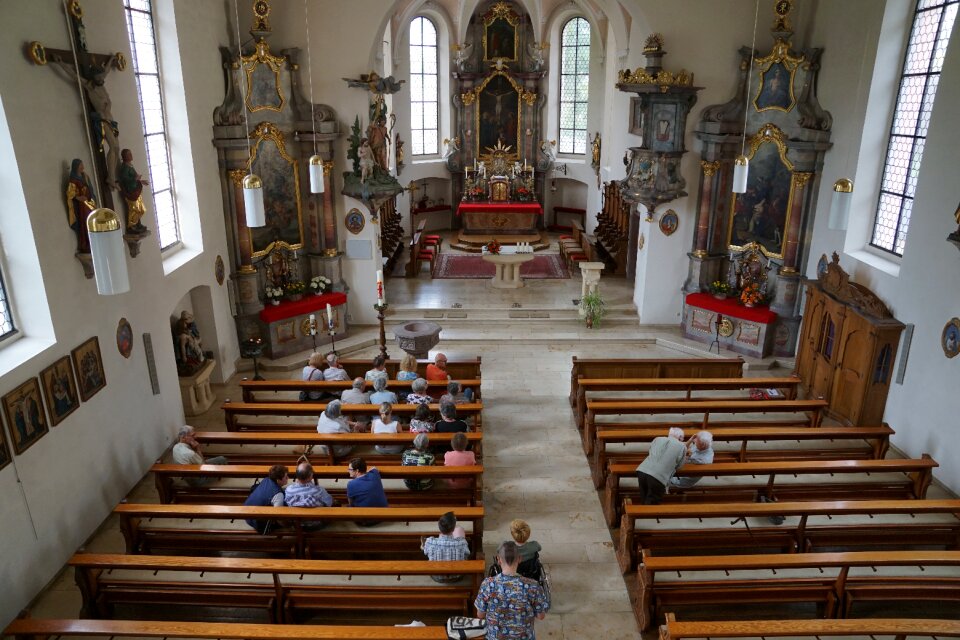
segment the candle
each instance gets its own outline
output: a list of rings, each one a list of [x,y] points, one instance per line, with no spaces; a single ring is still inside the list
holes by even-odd
[[[328,330],[332,333],[334,326],[331,304],[327,303],[326,308],[328,324]]]
[[[377,293],[378,305],[383,305],[384,301],[383,280],[383,274],[382,270],[378,270],[376,274],[377,286]]]
[[[310,314],[309,319],[310,335],[312,336],[317,334],[317,326],[315,314]]]

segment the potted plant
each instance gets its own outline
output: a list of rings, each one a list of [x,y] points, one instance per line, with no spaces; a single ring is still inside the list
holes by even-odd
[[[724,282],[718,280],[711,283],[708,288],[710,293],[717,299],[724,299],[728,297],[731,291],[730,285]]]
[[[605,303],[599,291],[594,291],[585,295],[581,300],[581,308],[585,314],[586,324],[587,328],[599,328],[601,322],[607,311],[605,307]]]
[[[281,288],[268,285],[265,290],[265,294],[267,299],[274,305],[280,305],[280,300],[284,294],[283,290]]]
[[[757,305],[763,304],[765,297],[761,290],[759,283],[752,283],[745,286],[741,291],[740,296],[740,300],[743,305],[747,307],[753,307]]]
[[[526,202],[532,200],[532,191],[525,186],[519,186],[516,191],[517,199],[522,202]]]
[[[302,299],[303,294],[307,286],[301,281],[293,281],[284,286],[284,291],[289,300],[295,301]]]
[[[316,295],[321,295],[329,289],[332,281],[324,276],[314,276],[309,283],[309,289]]]

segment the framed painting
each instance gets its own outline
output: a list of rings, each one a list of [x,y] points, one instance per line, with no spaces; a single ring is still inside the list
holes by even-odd
[[[942,333],[941,344],[944,353],[947,358],[952,358],[956,356],[960,353],[960,319],[956,318],[952,318],[945,326]]]
[[[483,18],[484,28],[483,37],[484,61],[504,60],[514,62],[518,60],[519,37],[518,28],[521,18],[505,2],[497,2]]]
[[[677,230],[679,221],[678,216],[674,210],[668,209],[661,217],[659,223],[659,228],[664,235],[669,236],[673,234]]]
[[[133,339],[132,328],[129,322],[126,318],[121,318],[118,324],[116,335],[116,339],[118,351],[125,359],[131,356],[133,345]]]
[[[798,67],[805,61],[804,55],[796,56],[792,55],[789,50],[789,44],[782,40],[777,40],[770,54],[762,58],[755,59],[754,64],[758,72],[758,85],[756,94],[753,100],[753,105],[757,112],[773,109],[785,112],[791,112],[797,104],[794,89]]]
[[[71,357],[78,376],[78,386],[81,399],[87,401],[106,385],[106,383],[98,337],[94,336],[76,348],[71,353]]]
[[[0,469],[2,469],[11,462],[12,458],[6,438],[6,434],[1,424],[0,426]]]
[[[43,407],[37,378],[32,378],[1,398],[3,407],[10,429],[14,450],[17,455],[21,455],[44,435],[49,431]]]
[[[499,147],[498,143],[512,148],[509,157],[513,159],[519,158],[517,150],[521,147],[520,104],[522,87],[518,85],[508,76],[501,72],[495,72],[478,87],[475,129],[478,133],[478,158],[490,155],[489,149]]]
[[[246,91],[245,100],[246,108],[251,112],[269,110],[278,112],[282,111],[286,100],[281,89],[281,72],[286,60],[284,56],[276,56],[271,53],[267,42],[262,39],[257,42],[255,52],[249,56],[242,56],[242,66],[246,79]]]
[[[250,161],[244,175],[255,168],[263,183],[266,226],[249,229],[251,256],[255,258],[269,254],[275,248],[300,249],[303,245],[302,214],[298,162],[287,153],[283,134],[274,124],[263,122],[254,130]],[[243,218],[245,212],[239,211],[238,215]]]
[[[40,381],[47,410],[50,418],[51,426],[56,426],[79,407],[80,403],[76,381],[69,357],[64,356],[40,373]]]

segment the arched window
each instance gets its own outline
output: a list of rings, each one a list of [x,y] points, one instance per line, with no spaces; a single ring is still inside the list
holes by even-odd
[[[588,110],[590,47],[591,32],[589,22],[580,16],[567,21],[561,32],[560,70],[559,142],[558,152],[570,154],[585,154],[587,146],[587,114]]]
[[[877,209],[871,241],[872,246],[899,256],[903,254],[930,117],[951,32],[960,0],[918,0],[902,71],[899,91],[891,128]]]
[[[419,16],[411,20],[410,33],[410,83],[412,156],[434,155],[439,153],[439,113],[438,32],[435,24],[427,17]]]
[[[4,281],[0,272],[0,341],[15,333],[16,329],[14,324]]]
[[[168,141],[153,18],[152,0],[124,0],[129,40],[131,45],[133,70],[136,79],[147,155],[146,162],[149,168],[150,188],[152,192],[156,216],[158,237],[161,250],[167,249],[179,243],[181,238],[176,206],[173,177]]]

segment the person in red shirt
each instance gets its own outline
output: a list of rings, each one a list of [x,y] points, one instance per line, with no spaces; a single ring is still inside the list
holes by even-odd
[[[438,353],[433,364],[428,365],[426,368],[426,379],[429,381],[448,381],[450,376],[446,369],[447,365],[447,356],[442,353]]]

